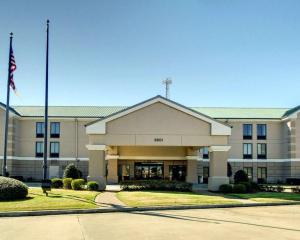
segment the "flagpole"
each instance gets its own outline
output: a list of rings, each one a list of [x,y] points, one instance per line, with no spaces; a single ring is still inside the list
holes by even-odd
[[[48,135],[48,60],[49,42],[49,20],[47,20],[47,31],[46,50],[46,73],[45,92],[45,107],[44,126],[44,153],[43,172],[43,179],[46,180],[47,178],[47,159]]]
[[[10,81],[11,59],[12,45],[13,33],[10,33],[10,43],[9,52],[8,71],[7,88],[7,92],[6,109],[5,128],[4,147],[4,154],[3,163],[2,174],[3,176],[7,176],[7,144],[8,132],[9,114],[9,110],[10,92]]]

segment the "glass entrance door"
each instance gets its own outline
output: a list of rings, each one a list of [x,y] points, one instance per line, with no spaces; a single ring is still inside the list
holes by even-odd
[[[135,163],[135,179],[139,180],[152,179],[163,179],[163,163]]]

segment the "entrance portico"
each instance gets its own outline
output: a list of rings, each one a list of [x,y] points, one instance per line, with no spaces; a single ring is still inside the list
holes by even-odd
[[[228,152],[230,148],[228,145],[228,137],[231,133],[231,128],[227,125],[160,96],[158,96],[146,101],[94,122],[87,125],[86,129],[89,139],[89,143],[87,146],[89,153],[89,180],[95,180],[99,182],[101,190],[105,188],[106,182],[111,183],[116,183],[121,180],[134,179],[158,179],[179,180],[194,183],[198,183],[198,164],[199,156],[198,152],[201,147],[210,147],[210,167],[209,190],[218,190],[219,185],[225,183],[229,182],[227,175],[227,164]]]

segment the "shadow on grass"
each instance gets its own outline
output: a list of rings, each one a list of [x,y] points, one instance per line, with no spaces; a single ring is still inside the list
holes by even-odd
[[[33,197],[27,196],[26,198],[13,200],[0,200],[0,204],[2,202],[20,202],[27,201],[33,199]]]
[[[34,195],[42,197],[53,198],[71,199],[72,200],[83,202],[95,205],[95,206],[97,205],[95,201],[91,200],[89,200],[76,196],[67,194],[61,195],[63,194],[51,193],[52,192],[48,193],[48,196],[44,195],[46,194],[31,193],[31,195]]]
[[[260,198],[275,199],[293,201],[300,201],[300,194],[294,193],[286,193],[268,192],[259,192],[255,193],[251,193],[239,194],[234,194],[236,193],[221,195],[225,197],[225,198],[234,199],[244,199],[251,200],[255,198]]]

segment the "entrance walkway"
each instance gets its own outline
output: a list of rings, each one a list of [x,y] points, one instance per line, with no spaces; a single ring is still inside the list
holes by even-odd
[[[100,194],[96,197],[95,201],[100,208],[114,208],[118,209],[126,207],[127,206],[116,197],[116,192],[115,192],[106,191],[101,194]]]

